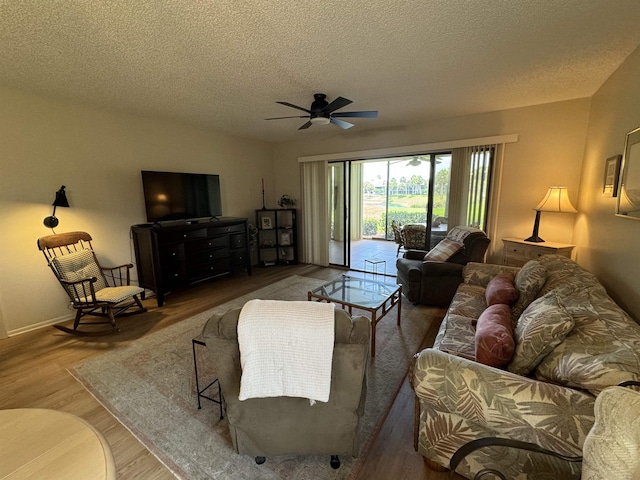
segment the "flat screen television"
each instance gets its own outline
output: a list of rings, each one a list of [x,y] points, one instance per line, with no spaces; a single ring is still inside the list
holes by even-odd
[[[156,222],[182,220],[222,216],[222,211],[219,175],[150,171],[141,171],[144,194],[147,222]]]

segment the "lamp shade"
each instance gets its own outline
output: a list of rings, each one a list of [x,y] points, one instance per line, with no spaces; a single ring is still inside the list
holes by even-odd
[[[66,188],[63,184],[60,189],[56,192],[56,196],[54,202],[51,204],[55,207],[69,207],[69,204],[67,199],[65,190]]]
[[[534,210],[548,212],[571,213],[577,213],[577,211],[570,202],[568,194],[567,187],[549,187],[548,191],[542,201],[537,206]]]
[[[538,234],[540,219],[540,212],[573,213],[577,213],[577,210],[574,208],[569,199],[567,189],[566,187],[549,187],[548,191],[542,201],[535,208],[536,214],[533,231],[531,236],[524,241],[533,242],[545,242]]]

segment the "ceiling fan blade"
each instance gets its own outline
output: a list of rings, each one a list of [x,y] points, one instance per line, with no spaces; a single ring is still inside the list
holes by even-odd
[[[334,112],[334,111],[344,107],[352,103],[352,101],[342,97],[338,97],[334,100],[328,105],[323,109],[323,112],[328,113]]]
[[[336,118],[332,117],[330,117],[330,122],[335,125],[343,129],[348,129],[354,126],[354,125],[348,122]]]
[[[353,112],[340,112],[332,114],[335,117],[350,117],[371,118],[378,118],[378,111],[355,111]]]
[[[293,116],[279,117],[267,118],[264,120],[273,120],[281,119],[300,118],[307,118],[310,116],[306,115],[304,116]]]
[[[275,103],[277,103],[280,104],[304,111],[308,113],[311,113],[310,110],[287,102],[281,102],[279,101]]]
[[[313,122],[309,121],[307,122],[298,129],[299,130],[305,129],[309,128],[312,124],[312,123]]]

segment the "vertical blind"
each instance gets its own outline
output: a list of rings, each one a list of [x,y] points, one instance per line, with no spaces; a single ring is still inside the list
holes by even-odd
[[[491,185],[492,167],[493,159],[495,154],[496,144],[468,147],[469,155],[469,184],[467,206],[467,213],[466,224],[486,231],[490,189]]]

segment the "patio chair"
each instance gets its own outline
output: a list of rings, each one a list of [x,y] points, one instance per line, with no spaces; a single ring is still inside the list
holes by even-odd
[[[57,324],[53,326],[61,331],[78,335],[98,335],[116,331],[116,317],[146,312],[138,296],[144,292],[143,288],[130,285],[130,270],[134,265],[127,264],[116,267],[102,267],[97,260],[91,244],[92,237],[87,232],[70,232],[40,237],[37,243],[53,273],[71,300],[71,304],[76,313],[73,329]],[[99,325],[108,323],[112,329],[99,331],[93,330],[86,331],[77,329],[81,325]],[[80,322],[85,315],[104,317],[106,321]],[[127,311],[133,307],[137,309],[133,311]]]
[[[403,245],[406,250],[415,249],[420,250],[424,250],[426,246],[426,228],[425,224],[405,224],[400,230],[402,235]]]
[[[404,247],[404,243],[400,229],[403,225],[401,223],[396,221],[397,220],[392,220],[391,225],[392,230],[394,235],[394,240],[397,245],[398,243],[398,248],[397,250],[396,257],[399,255],[400,249]]]

